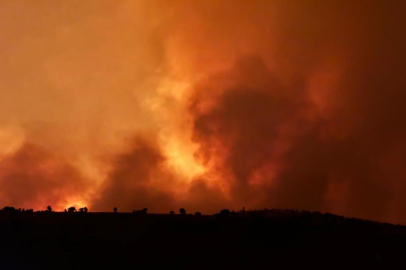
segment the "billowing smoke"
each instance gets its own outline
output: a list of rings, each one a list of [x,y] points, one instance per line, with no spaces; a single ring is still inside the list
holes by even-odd
[[[4,61],[0,62],[0,173],[2,204],[44,206],[51,203],[60,208],[70,204],[87,204],[91,210],[109,211],[115,206],[124,211],[146,207],[152,211],[163,212],[184,207],[189,211],[215,212],[223,208],[293,208],[315,210],[384,221],[405,223],[406,161],[405,93],[406,37],[402,1],[361,1],[353,2],[321,0],[304,1],[259,1],[227,0],[167,1],[161,0],[123,1],[44,1],[35,5],[19,0],[0,5],[0,55]],[[20,194],[16,191],[24,182],[33,187]],[[27,156],[28,162],[18,165],[22,156]]]
[[[128,144],[132,147],[126,152],[119,154],[109,163],[111,170],[108,175],[101,188],[101,193],[95,196],[92,206],[92,209],[103,211],[114,206],[125,211],[130,211],[128,209],[139,210],[145,207],[154,212],[168,212],[173,209],[177,210],[182,207],[187,207],[188,210],[194,210],[198,209],[202,211],[212,212],[225,203],[221,192],[209,187],[203,179],[194,179],[191,184],[179,183],[179,177],[168,164],[168,158],[164,156],[156,141],[145,136],[138,136]]]
[[[192,108],[195,114],[194,131],[194,138],[201,146],[198,156],[205,160],[214,160],[214,170],[218,172],[225,184],[234,206],[243,205],[253,208],[260,208],[268,205],[280,208],[301,208],[315,210],[321,209],[345,214],[378,219],[388,211],[391,195],[387,185],[388,177],[379,163],[383,154],[375,156],[373,152],[380,148],[369,141],[368,135],[357,129],[349,131],[344,136],[336,133],[341,131],[336,122],[312,112],[314,106],[304,83],[297,83],[283,87],[257,58],[245,60],[237,64],[235,73],[244,74],[223,92],[214,106],[206,111],[195,110],[203,101],[197,99]]]
[[[26,143],[20,149],[11,155],[3,159],[0,165],[0,183],[1,187],[0,194],[0,204],[25,208],[35,208],[44,209],[49,205],[62,209],[70,204],[74,204],[79,201],[86,193],[89,184],[84,180],[80,172],[67,161],[56,157],[41,147]]]
[[[171,208],[174,199],[171,192],[173,182],[170,172],[164,170],[165,158],[154,141],[149,141],[144,138],[137,138],[131,142],[132,146],[128,153],[124,153],[117,156],[113,161],[112,171],[108,175],[108,177],[104,184],[100,197],[93,205],[93,209],[108,209],[114,206],[128,211],[129,206],[139,210],[147,207],[153,211],[165,211],[165,209]]]

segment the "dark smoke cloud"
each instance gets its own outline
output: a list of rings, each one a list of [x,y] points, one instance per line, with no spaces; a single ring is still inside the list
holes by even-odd
[[[172,5],[168,17],[175,19],[162,29],[168,37],[175,36],[188,56],[190,72],[196,71],[212,75],[193,86],[194,92],[189,110],[193,124],[193,141],[200,146],[195,155],[197,160],[209,168],[208,172],[191,181],[186,194],[176,195],[175,175],[165,168],[165,154],[154,141],[137,141],[133,150],[117,159],[99,200],[94,204],[97,209],[111,208],[113,204],[126,208],[148,205],[163,212],[180,205],[190,209],[213,213],[223,207],[238,208],[244,206],[254,208],[271,207],[294,208],[327,211],[350,216],[405,223],[405,200],[401,194],[406,191],[404,164],[406,160],[405,141],[406,129],[401,123],[406,117],[406,110],[402,103],[405,98],[404,66],[405,62],[405,38],[400,30],[403,21],[398,2],[359,1],[355,3],[328,1],[289,2],[285,1],[258,1],[248,4],[244,1],[199,1],[192,3],[181,2]],[[211,67],[218,68],[221,62],[235,61],[233,68],[217,73],[210,72]]]
[[[282,14],[290,12],[295,16],[286,16],[282,23],[277,45],[277,62],[291,67],[288,84],[279,70],[270,70],[265,63],[269,56],[260,54],[256,57],[242,58],[230,72],[215,76],[213,80],[232,83],[214,86],[210,79],[198,85],[191,109],[194,119],[194,138],[201,146],[198,156],[205,162],[215,160],[214,170],[222,172],[224,180],[228,182],[233,205],[248,205],[252,207],[270,207],[299,208],[328,211],[346,215],[378,220],[405,222],[406,209],[401,194],[405,192],[405,170],[401,168],[406,160],[405,145],[406,129],[402,123],[406,117],[406,110],[404,105],[406,84],[404,79],[405,49],[405,37],[400,34],[399,27],[403,21],[398,11],[399,1],[386,4],[368,1],[368,5],[312,1],[305,4],[296,3],[282,4]],[[338,66],[338,82],[317,90],[328,94],[323,99],[324,110],[320,110],[312,97],[313,92],[309,84],[316,69],[329,73],[328,65]],[[256,185],[252,180],[257,172],[262,172],[261,186]],[[211,92],[217,99],[209,109],[204,105],[210,97]],[[322,63],[328,63],[324,71]]]
[[[63,209],[65,203],[92,202],[90,210],[109,211],[116,205],[122,212],[147,207],[152,211],[163,212],[184,207],[190,212],[214,213],[225,207],[242,208],[283,207],[327,211],[351,216],[406,223],[406,125],[405,89],[406,43],[403,1],[356,1],[316,0],[302,1],[269,0],[123,1],[57,3],[29,4],[19,1],[4,5],[0,10],[4,36],[0,52],[5,59],[0,66],[3,87],[0,91],[0,153],[2,157],[0,165],[0,203],[31,208],[57,204]],[[194,158],[207,170],[198,175],[188,155],[196,149],[191,140],[199,146]],[[25,141],[29,141],[13,154],[6,154]],[[126,145],[123,140],[131,135],[136,138]],[[105,163],[101,157],[113,155],[113,160]],[[154,135],[140,136],[140,131]],[[92,179],[84,180],[81,173]]]
[[[330,131],[335,125],[334,121],[329,121],[320,116],[316,119],[308,119],[305,112],[314,106],[306,96],[306,89],[303,83],[282,88],[269,71],[259,69],[265,68],[256,60],[238,64],[237,69],[245,69],[246,78],[253,77],[256,81],[250,84],[249,79],[235,82],[235,86],[224,91],[215,106],[207,112],[200,113],[195,111],[194,138],[201,146],[198,155],[215,160],[215,170],[223,173],[223,178],[229,182],[233,205],[247,205],[251,207],[264,207],[301,208],[315,210],[326,209],[326,194],[331,181],[348,182],[347,188],[344,192],[349,194],[344,214],[377,219],[382,218],[387,210],[390,197],[390,192],[385,184],[384,177],[388,177],[378,165],[380,155],[375,155],[374,151],[380,151],[381,140],[371,141],[363,131],[354,130],[343,140]],[[249,184],[257,171],[263,172],[261,185]],[[274,167],[275,172],[267,178],[264,169],[268,166]],[[258,74],[263,74],[262,83],[258,85]],[[297,94],[291,96],[283,94],[292,91]],[[284,144],[287,148],[279,153]],[[339,194],[343,199],[346,194]]]
[[[218,210],[219,207],[226,206],[228,202],[224,197],[220,189],[216,185],[212,186],[208,185],[204,178],[197,178],[188,184],[179,184],[174,180],[179,176],[173,173],[167,165],[167,159],[153,137],[141,136],[137,136],[130,143],[131,149],[123,153],[116,156],[111,164],[111,168],[106,180],[101,188],[101,192],[94,201],[91,208],[96,211],[110,211],[116,205],[120,211],[130,211],[147,207],[151,212],[167,213],[171,210],[177,210],[182,207],[186,208],[189,213],[200,211],[204,213],[212,213]]]
[[[119,210],[130,211],[133,209],[141,209],[147,206],[151,211],[166,212],[170,210],[174,200],[171,194],[171,183],[173,183],[173,177],[169,171],[165,169],[165,158],[153,139],[149,139],[139,136],[132,141],[130,150],[115,157],[110,173],[105,181],[100,194],[93,204],[92,209],[99,211],[109,211],[116,206]]]
[[[64,208],[69,201],[74,201],[74,198],[85,194],[87,187],[86,183],[77,169],[66,161],[49,152],[43,148],[32,144],[26,143],[14,153],[3,158],[0,163],[0,205],[7,205],[24,208],[29,208],[44,209],[49,205],[55,207]]]
[[[178,202],[178,205],[185,207],[188,212],[192,213],[198,211],[205,214],[210,214],[218,212],[223,208],[227,208],[234,207],[234,205],[229,199],[225,197],[219,185],[210,186],[204,177],[193,179],[188,190],[187,196]]]

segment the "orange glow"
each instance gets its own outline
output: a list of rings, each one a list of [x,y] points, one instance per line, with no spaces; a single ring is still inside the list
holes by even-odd
[[[44,0],[39,3],[17,0],[0,4],[0,205],[42,209],[49,205],[59,211],[71,206],[87,207],[93,211],[109,211],[115,206],[124,211],[146,207],[152,212],[166,212],[184,207],[191,211],[215,212],[223,208],[299,208],[328,211],[370,219],[406,222],[404,209],[406,186],[402,182],[406,155],[403,147],[406,130],[402,121],[406,117],[404,71],[404,37],[400,33],[396,7],[381,3],[370,4],[368,10],[360,3],[319,1],[313,5],[288,1],[207,0],[203,1],[130,0],[114,1]]]
[[[72,206],[76,208],[78,211],[80,207],[81,208],[84,207],[88,205],[88,203],[82,200],[72,200],[68,203],[64,205],[66,206],[54,210],[61,211],[68,210],[68,208],[72,207]],[[89,210],[90,212],[90,209]]]

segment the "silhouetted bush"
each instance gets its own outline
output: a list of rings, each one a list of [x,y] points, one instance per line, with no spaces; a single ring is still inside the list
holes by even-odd
[[[224,209],[220,211],[220,215],[223,216],[229,216],[230,215],[230,211],[228,209]]]
[[[13,207],[12,207],[7,206],[2,209],[6,212],[16,212],[16,209]]]
[[[117,207],[114,207],[113,211],[115,212],[113,213],[117,213]]]
[[[48,212],[52,212],[52,207],[51,206],[47,206],[47,210]]]
[[[180,208],[179,210],[180,214],[185,215],[186,214],[186,210],[184,208]]]
[[[86,207],[83,208],[85,213],[89,212],[88,211],[88,208]]]
[[[79,212],[82,212],[87,213],[88,211],[87,207],[83,207],[79,209]]]
[[[195,216],[201,216],[201,212],[197,212],[196,211]]]
[[[147,214],[148,208],[144,208],[141,210],[135,210],[134,208],[133,213],[134,214],[137,216],[146,216]]]
[[[73,213],[76,212],[76,208],[73,206],[71,207],[69,207],[68,210],[69,213]]]
[[[175,212],[171,210],[170,213],[170,215],[174,215],[175,213]]]

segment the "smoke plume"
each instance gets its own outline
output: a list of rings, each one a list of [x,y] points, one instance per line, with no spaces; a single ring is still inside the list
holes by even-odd
[[[403,1],[363,1],[349,2],[324,0],[296,1],[201,0],[76,1],[44,1],[35,4],[24,1],[11,1],[0,5],[0,152],[1,203],[22,207],[45,208],[48,203],[61,210],[68,205],[88,206],[93,211],[108,211],[117,206],[121,212],[146,207],[155,212],[166,212],[183,207],[190,212],[214,213],[223,208],[293,208],[315,210],[382,221],[405,223],[406,162],[405,91],[406,44]]]

